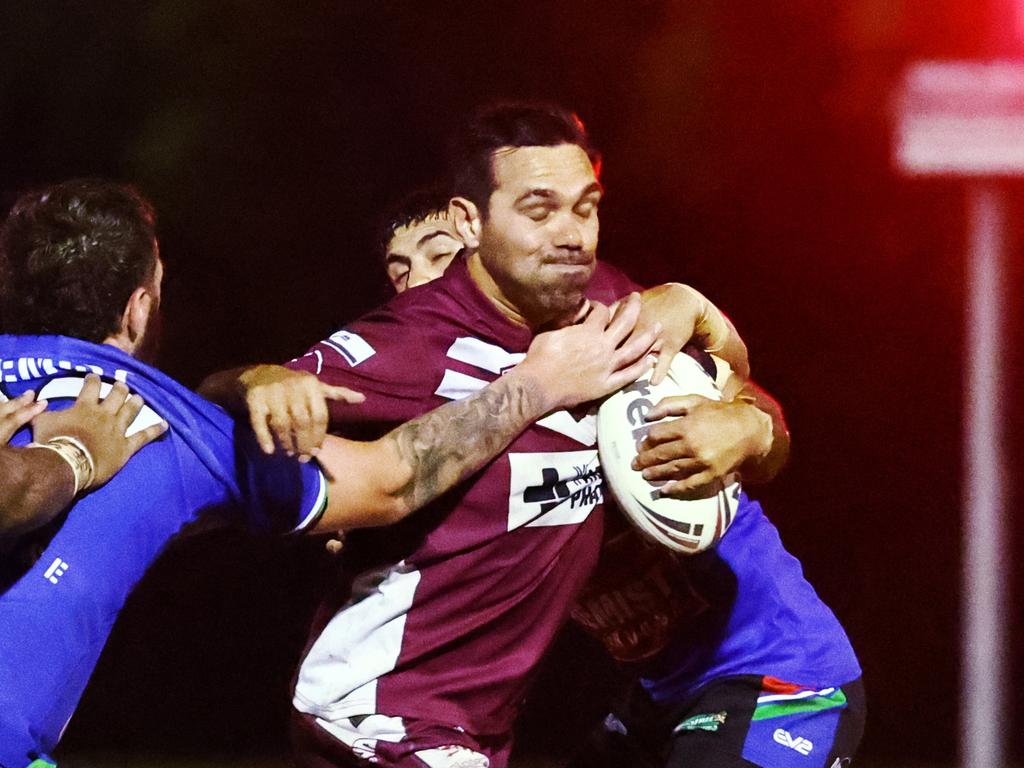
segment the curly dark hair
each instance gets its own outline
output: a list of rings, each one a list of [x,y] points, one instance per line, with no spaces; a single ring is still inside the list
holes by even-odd
[[[600,176],[601,155],[591,144],[584,125],[577,115],[555,104],[522,102],[500,102],[483,106],[474,112],[461,131],[453,137],[449,153],[450,184],[453,192],[470,200],[477,206],[483,218],[487,219],[489,198],[496,188],[493,164],[494,153],[503,147],[556,146],[563,144],[579,145],[586,153]]]
[[[387,207],[379,223],[377,235],[377,248],[380,258],[385,258],[392,238],[397,230],[403,227],[423,221],[432,216],[442,215],[446,213],[451,195],[444,186],[433,186],[414,190]]]
[[[74,179],[23,194],[16,202],[0,230],[0,325],[5,333],[64,335],[98,343],[118,331],[124,308],[133,291],[153,278],[157,259],[154,209],[150,202],[131,186],[99,179]]]

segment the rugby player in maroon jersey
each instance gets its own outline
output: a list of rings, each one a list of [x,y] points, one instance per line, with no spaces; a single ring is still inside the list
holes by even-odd
[[[354,535],[346,557],[348,572],[325,602],[298,675],[295,692],[297,756],[301,765],[319,766],[373,763],[390,766],[505,766],[511,744],[511,727],[530,676],[594,566],[602,537],[601,493],[592,418],[559,410],[538,421],[478,474],[398,526]],[[619,272],[595,261],[601,188],[597,159],[577,118],[556,107],[499,107],[478,114],[464,139],[452,215],[468,253],[454,262],[442,278],[402,295],[323,341],[293,363],[291,380],[272,367],[255,367],[211,388],[240,395],[263,428],[270,422],[280,443],[302,452],[316,446],[295,441],[282,389],[309,386],[302,372],[364,392],[367,400],[359,407],[329,406],[332,428],[344,434],[369,436],[425,410],[474,392],[516,364],[536,332],[572,323],[589,302],[616,302],[636,287]],[[657,331],[657,378],[663,376],[672,357],[694,334],[746,374],[746,351],[728,321],[695,291],[676,283],[643,292],[642,324]],[[761,448],[772,436],[751,435]]]

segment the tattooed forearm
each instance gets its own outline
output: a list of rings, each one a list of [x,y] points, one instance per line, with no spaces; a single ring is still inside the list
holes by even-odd
[[[402,460],[412,470],[409,480],[392,494],[412,510],[426,504],[493,459],[521,432],[545,413],[545,402],[538,387],[528,378],[509,374],[501,378],[482,390],[465,399],[432,411],[393,430],[384,438],[393,442]]]

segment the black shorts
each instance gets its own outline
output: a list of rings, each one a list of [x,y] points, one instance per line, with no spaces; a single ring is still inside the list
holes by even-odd
[[[792,690],[774,679],[751,675],[728,677],[713,681],[682,705],[658,706],[637,685],[621,711],[610,714],[569,764],[570,768],[786,768],[849,768],[863,733],[866,711],[863,688],[859,679],[834,688]]]

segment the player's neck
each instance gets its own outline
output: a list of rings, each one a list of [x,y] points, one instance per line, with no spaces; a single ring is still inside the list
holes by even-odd
[[[137,344],[132,341],[124,331],[117,334],[113,334],[105,338],[102,343],[116,348],[124,352],[129,355],[134,357],[137,349]]]
[[[525,316],[503,292],[491,275],[483,265],[478,252],[474,251],[467,259],[467,266],[470,277],[481,291],[491,302],[500,313],[513,323],[520,326],[534,328]]]

